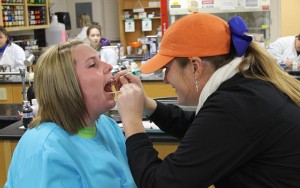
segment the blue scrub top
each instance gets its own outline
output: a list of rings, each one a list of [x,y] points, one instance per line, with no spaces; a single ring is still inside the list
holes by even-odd
[[[128,165],[125,146],[125,139],[122,131],[115,121],[102,114],[96,122],[96,135],[91,137],[79,134],[71,135],[56,124],[49,122],[43,123],[36,128],[27,130],[20,140],[14,152],[8,174],[8,179],[4,187],[6,188],[13,187],[23,188],[34,187],[48,187],[58,188],[62,187],[83,188],[106,187],[119,188],[117,187],[128,188],[136,187]]]

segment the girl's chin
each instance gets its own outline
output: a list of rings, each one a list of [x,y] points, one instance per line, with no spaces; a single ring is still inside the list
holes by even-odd
[[[117,95],[116,97],[115,93],[107,93],[108,95],[107,94],[108,98],[107,96],[108,100],[110,100],[114,101],[114,105],[116,100],[117,100]]]
[[[113,99],[110,104],[110,107],[113,108],[115,107],[116,103],[115,99],[114,101]]]
[[[113,99],[107,99],[105,103],[105,108],[106,110],[104,111],[109,111],[115,107],[116,105],[116,101]]]

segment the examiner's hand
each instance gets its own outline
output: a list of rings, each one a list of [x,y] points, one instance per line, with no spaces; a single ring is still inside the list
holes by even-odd
[[[115,84],[116,89],[119,91],[123,84],[126,83],[133,83],[135,84],[143,90],[144,96],[144,108],[148,108],[148,104],[152,102],[151,101],[152,99],[145,94],[144,89],[141,80],[136,76],[126,70],[124,70],[119,72],[115,75],[114,79],[118,81]],[[126,78],[123,81],[123,83],[121,83],[121,77]]]
[[[118,111],[121,117],[123,127],[127,138],[133,134],[141,132],[145,132],[144,128],[142,124],[143,111],[144,103],[144,92],[142,88],[136,84],[134,83],[130,83],[128,80],[127,75],[125,79],[125,77],[120,77],[120,81],[122,84],[117,100]],[[131,78],[131,80],[133,79],[135,78]]]
[[[118,89],[122,86],[122,83],[120,81],[120,77],[125,77],[128,83],[134,83],[142,88],[142,84],[140,79],[136,76],[132,74],[133,73],[126,71],[128,70],[124,70],[119,72],[114,76],[114,78],[117,82],[116,83],[116,87],[120,87]]]

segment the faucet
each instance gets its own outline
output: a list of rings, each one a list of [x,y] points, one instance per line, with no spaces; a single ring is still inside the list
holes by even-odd
[[[19,112],[18,117],[22,118],[23,124],[25,127],[26,129],[28,124],[32,119],[32,116],[30,118],[29,115],[32,115],[32,111],[31,112],[29,111],[28,110],[29,101],[27,99],[26,82],[25,84],[26,78],[26,76],[27,66],[31,66],[35,58],[35,56],[31,54],[26,60],[24,60],[25,67],[23,67],[19,68],[19,72],[11,72],[11,68],[9,65],[9,72],[5,72],[7,68],[7,66],[0,66],[0,70],[3,70],[3,72],[0,72],[0,75],[3,75],[5,78],[5,75],[20,75],[22,80],[22,88],[23,102],[22,115],[19,110]],[[25,112],[30,114],[25,115]],[[29,105],[29,109],[31,109]]]
[[[24,67],[20,68],[19,67],[20,74],[22,81],[22,89],[23,101],[26,101],[27,99],[27,95],[25,82],[26,72],[26,68],[22,68]]]
[[[0,75],[2,75],[2,77],[5,81],[6,77],[6,75],[12,75],[10,74],[5,73],[8,67],[10,73],[11,71],[11,66],[7,64],[3,64],[5,65],[0,65]]]

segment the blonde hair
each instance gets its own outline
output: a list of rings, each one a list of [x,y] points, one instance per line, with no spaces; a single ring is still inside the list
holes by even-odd
[[[81,13],[79,20],[80,18],[80,21],[81,27],[88,26],[92,25],[92,22],[89,15],[85,13],[83,13],[82,15]]]
[[[275,86],[282,92],[288,96],[297,106],[300,106],[300,81],[296,79],[281,69],[279,65],[277,64],[276,59],[271,56],[266,49],[256,42],[251,42],[250,46],[249,46],[239,67],[239,72],[246,77],[249,78],[259,79],[271,83]],[[216,69],[217,69],[227,64],[232,61],[235,57],[236,53],[232,44],[231,45],[230,53],[225,55],[216,56],[208,57],[204,57],[205,61],[211,62],[211,65]]]
[[[242,74],[246,77],[251,78],[255,78],[269,82],[276,86],[277,88],[285,94],[298,106],[300,106],[300,81],[296,79],[281,69],[281,68],[276,61],[261,45],[256,42],[252,42],[246,52],[244,59],[240,65],[239,69]],[[244,67],[250,65],[249,69],[246,71],[242,71]]]
[[[76,72],[76,62],[72,55],[72,48],[83,43],[78,41],[72,41],[67,43],[52,46],[41,55],[38,60],[34,78],[34,84],[36,97],[39,105],[38,114],[37,116],[30,125],[31,128],[39,126],[43,122],[53,122],[59,125],[69,133],[74,134],[87,125],[85,119],[88,115]]]

